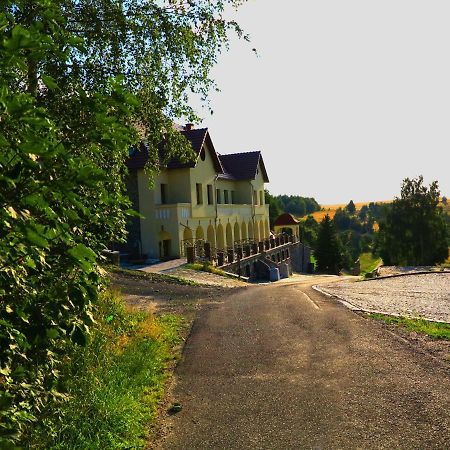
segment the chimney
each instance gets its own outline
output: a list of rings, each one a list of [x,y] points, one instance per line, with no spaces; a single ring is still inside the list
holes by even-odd
[[[189,131],[193,129],[194,128],[194,124],[190,123],[187,123],[184,128],[185,131]]]

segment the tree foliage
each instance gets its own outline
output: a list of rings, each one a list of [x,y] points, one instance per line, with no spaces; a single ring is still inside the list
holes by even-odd
[[[380,230],[378,238],[378,250],[385,264],[406,265],[431,265],[442,262],[448,257],[448,237],[449,231],[442,208],[439,204],[440,194],[437,181],[432,182],[428,188],[423,183],[423,176],[413,179],[405,178],[401,188],[401,197],[395,199],[385,218],[380,224]]]
[[[315,247],[317,239],[319,228],[319,224],[312,215],[308,215],[306,219],[301,222],[300,227],[301,234],[303,243],[313,248]]]
[[[280,195],[276,197],[280,201],[281,208],[284,212],[289,213],[295,216],[300,217],[307,215],[320,210],[320,206],[314,198],[303,197],[296,195]]]
[[[0,448],[20,443],[22,433],[52,399],[56,400],[64,396],[59,370],[69,341],[83,344],[88,338],[92,320],[91,307],[101,286],[101,275],[97,265],[99,252],[109,243],[123,238],[128,205],[124,190],[125,161],[129,147],[142,138],[148,142],[151,154],[149,170],[157,170],[157,145],[164,136],[167,143],[167,156],[188,156],[189,147],[171,125],[175,115],[195,116],[187,104],[189,90],[205,96],[213,83],[208,74],[219,51],[226,45],[230,29],[242,33],[236,23],[224,21],[222,14],[226,4],[239,5],[237,0],[184,2],[131,0],[125,2],[65,0],[4,0],[0,10],[0,399]]]
[[[278,216],[284,213],[289,213],[297,217],[301,217],[316,211],[320,210],[320,206],[314,198],[306,198],[308,197],[282,195],[272,196],[267,189],[265,192],[265,203],[269,205],[269,210],[270,222],[271,228]]]
[[[314,254],[317,260],[317,268],[319,272],[334,274],[338,274],[341,267],[342,261],[340,245],[334,225],[328,214],[327,214],[320,223]]]
[[[350,201],[346,206],[345,208],[347,212],[351,215],[354,215],[356,212],[356,207],[353,201],[354,200],[350,200]]]
[[[265,190],[265,204],[269,206],[269,216],[270,226],[272,230],[273,228],[275,220],[283,213],[283,211],[282,206],[280,202],[277,198],[277,197],[272,196],[268,190]]]

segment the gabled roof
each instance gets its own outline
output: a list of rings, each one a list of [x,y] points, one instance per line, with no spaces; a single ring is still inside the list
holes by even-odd
[[[211,154],[216,171],[221,175],[224,171],[220,161],[216,152],[207,128],[201,129],[193,129],[180,131],[189,142],[190,142],[196,156],[195,160],[186,162],[181,162],[179,158],[176,157],[172,158],[162,166],[168,169],[191,168],[195,167],[203,146],[205,142]],[[127,167],[130,169],[143,169],[149,158],[148,147],[142,144],[139,150],[134,149],[130,152],[130,156],[126,162]],[[164,158],[164,143],[161,143],[159,150],[160,158],[161,162]]]
[[[139,148],[133,147],[129,150],[129,157],[126,162],[128,169],[135,170],[144,168],[144,167],[147,162],[149,158],[148,148],[144,144],[140,144]]]
[[[244,180],[255,179],[257,173],[258,167],[260,167],[264,181],[269,182],[262,156],[260,151],[252,151],[254,152],[239,153],[224,155],[219,155],[220,160],[224,169],[225,173],[224,175],[219,175],[219,178],[239,180]]]
[[[224,155],[220,155],[216,152],[207,128],[200,129],[181,129],[180,133],[189,141],[196,156],[194,160],[186,162],[182,162],[177,156],[162,164],[161,161],[164,161],[164,142],[160,144],[159,149],[160,165],[168,169],[195,168],[205,144],[209,151],[214,164],[215,169],[220,179],[237,180],[250,180],[255,179],[259,168],[260,168],[264,181],[269,182],[262,156],[260,151]],[[139,149],[133,147],[130,151],[130,155],[126,162],[128,168],[134,170],[143,169],[149,158],[148,146],[141,144]]]
[[[277,218],[274,223],[274,226],[296,225],[300,224],[298,220],[294,218],[294,216],[288,213],[284,213]]]

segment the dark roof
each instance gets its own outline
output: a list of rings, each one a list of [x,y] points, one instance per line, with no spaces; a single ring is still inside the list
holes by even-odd
[[[184,130],[180,131],[191,144],[196,156],[195,160],[186,162],[182,162],[177,158],[172,158],[163,165],[168,169],[191,168],[195,167],[198,158],[204,143],[206,142],[214,162],[215,168],[219,174],[224,172],[217,154],[215,150],[207,128],[199,129]],[[127,167],[130,169],[143,169],[149,158],[148,148],[142,144],[139,150],[133,149],[130,152],[130,156],[126,162]],[[159,150],[161,162],[164,158],[164,143],[161,143]]]
[[[269,182],[267,174],[260,150],[252,152],[231,154],[225,155],[219,155],[220,160],[224,169],[225,173],[224,175],[220,175],[218,178],[240,180],[244,180],[255,179],[257,173],[258,165],[261,169],[263,178],[265,182]]]
[[[193,168],[196,164],[205,143],[213,160],[215,168],[221,179],[236,180],[246,180],[255,179],[257,173],[258,167],[260,167],[264,181],[269,182],[262,156],[260,151],[224,155],[220,155],[216,152],[207,128],[198,129],[179,130],[186,138],[190,142],[196,156],[194,161],[183,162],[175,157],[161,165],[168,169]],[[141,143],[140,149],[134,148],[130,149],[130,156],[126,162],[127,167],[132,170],[143,169],[149,158],[148,147]],[[164,159],[164,143],[161,143],[159,150],[160,164]]]
[[[129,152],[129,157],[126,162],[128,169],[136,170],[144,168],[144,167],[147,162],[149,158],[148,148],[142,143],[139,148],[135,147],[132,147]]]
[[[274,223],[275,226],[294,225],[298,225],[299,221],[292,216],[292,215],[288,213],[284,213],[277,218]]]

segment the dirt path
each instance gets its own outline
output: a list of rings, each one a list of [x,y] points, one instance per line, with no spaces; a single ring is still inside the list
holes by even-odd
[[[447,449],[450,441],[450,385],[449,366],[427,354],[421,353],[376,322],[354,314],[338,303],[311,289],[310,285],[321,283],[316,278],[304,282],[255,287],[231,291],[219,302],[202,308],[186,346],[183,359],[177,370],[178,383],[174,391],[174,399],[182,404],[182,411],[166,420],[170,431],[159,446],[166,449],[437,449]]]

